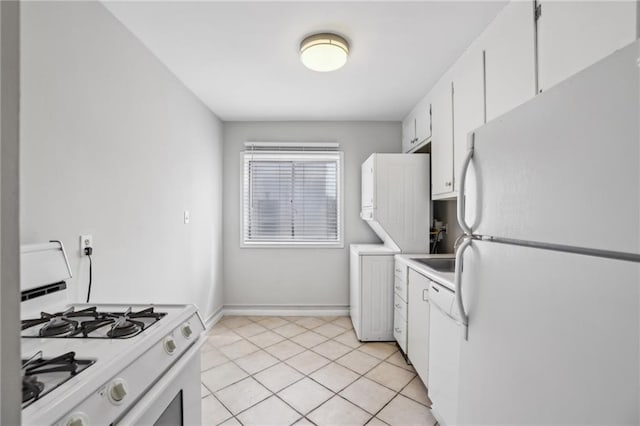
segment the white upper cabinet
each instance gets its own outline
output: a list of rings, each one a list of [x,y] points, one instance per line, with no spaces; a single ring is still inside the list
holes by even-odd
[[[430,94],[432,99],[432,126],[431,149],[432,173],[432,194],[433,198],[440,198],[445,194],[450,194],[453,190],[453,120],[452,97],[452,80],[446,76],[439,81]]]
[[[486,110],[486,117],[488,121],[507,112],[535,96],[536,90],[535,53],[535,16],[534,1],[512,1],[505,7],[480,37],[479,44],[485,52]]]
[[[431,105],[428,96],[425,96],[416,106],[408,116],[403,120],[403,132],[402,143],[403,153],[411,152],[424,145],[431,136],[431,130],[432,126],[431,119]]]
[[[402,152],[406,153],[411,151],[412,147],[415,146],[415,142],[416,126],[415,117],[412,112],[403,120],[402,131]]]
[[[473,45],[456,63],[453,68],[453,106],[454,128],[453,156],[454,182],[453,189],[457,194],[458,188],[457,184],[459,180],[463,161],[467,151],[467,139],[470,132],[484,124],[484,85],[483,52],[477,45]]]
[[[637,1],[548,1],[539,1],[540,15],[538,22],[539,82],[541,90],[546,90],[636,39]]]
[[[415,107],[403,122],[403,152],[414,152],[430,142],[432,167],[432,199],[456,198],[458,190],[457,185],[466,151],[468,134],[485,123],[532,99],[539,90],[546,90],[636,39],[640,14],[640,4],[635,1],[593,1],[515,0],[508,3],[485,30]]]
[[[429,96],[427,94],[417,106],[415,110],[416,136],[416,141],[417,145],[421,145],[432,136],[432,119],[431,102]]]
[[[375,156],[371,156],[361,165],[361,214],[366,212],[371,213],[371,211],[374,207],[375,187],[375,178],[374,174]]]

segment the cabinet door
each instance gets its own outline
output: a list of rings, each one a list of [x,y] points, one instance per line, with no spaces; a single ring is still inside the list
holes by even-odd
[[[637,2],[629,1],[539,1],[541,14],[537,22],[538,29],[539,78],[541,90],[545,90],[585,68],[636,39]]]
[[[362,212],[368,209],[372,209],[374,205],[375,189],[374,175],[375,155],[371,155],[361,166],[361,208]]]
[[[534,4],[532,0],[510,2],[500,13],[481,36],[481,45],[485,52],[486,94],[486,107],[487,121],[507,112],[535,96],[535,27]]]
[[[452,89],[451,80],[445,77],[439,81],[432,91],[432,107],[433,131],[431,144],[432,176],[432,195],[436,195],[449,193],[453,191],[453,122],[452,99]]]
[[[393,332],[394,310],[394,293],[393,289],[394,275],[394,255],[362,255],[361,260],[361,316],[362,322],[360,339],[367,341],[394,341]]]
[[[415,133],[416,129],[415,124],[415,119],[413,112],[403,120],[402,135],[402,149],[404,153],[408,152],[412,149],[415,144]]]
[[[415,110],[416,136],[416,145],[420,144],[426,140],[431,137],[432,122],[431,111],[431,103],[429,98],[425,97],[418,105]]]
[[[484,85],[483,52],[479,47],[471,47],[454,66],[453,81],[454,151],[454,190],[458,191],[457,182],[460,176],[462,164],[467,152],[467,139],[470,132],[484,124]]]
[[[407,342],[408,356],[417,372],[424,383],[428,383],[429,345],[429,305],[427,301],[428,290],[430,281],[425,277],[409,268],[408,289],[409,287],[408,304],[408,316],[407,320],[408,336]]]
[[[407,329],[407,323],[405,318],[401,314],[398,310],[394,310],[394,337],[401,349],[405,355],[407,351],[407,337],[406,333]]]

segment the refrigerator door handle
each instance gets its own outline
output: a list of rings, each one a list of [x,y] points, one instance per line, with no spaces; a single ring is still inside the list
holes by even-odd
[[[471,235],[472,231],[466,222],[465,213],[465,193],[466,177],[469,165],[472,159],[474,151],[474,145],[475,135],[472,131],[468,137],[467,146],[468,150],[463,163],[459,180],[457,214],[458,223],[464,234]]]
[[[458,248],[456,254],[454,279],[455,289],[455,295],[461,323],[464,328],[464,336],[465,340],[468,340],[468,317],[464,307],[462,296],[462,283],[463,257],[464,251],[472,244],[472,236],[465,236],[464,240]]]

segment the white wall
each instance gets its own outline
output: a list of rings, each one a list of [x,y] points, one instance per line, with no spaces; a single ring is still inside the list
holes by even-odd
[[[378,242],[380,241],[360,217],[360,165],[372,152],[401,152],[401,123],[386,122],[234,122],[225,124],[224,133],[224,262],[225,306],[238,309],[243,308],[312,307],[321,309],[346,308],[349,303],[348,284],[349,244]],[[344,154],[344,231],[345,245],[344,249],[328,248],[240,248],[240,183],[241,179],[240,156],[245,141],[268,141],[291,142],[331,141],[339,143]]]
[[[206,318],[222,305],[222,122],[189,91],[123,26],[101,4],[94,2],[22,2],[21,221],[22,244],[60,238],[66,246],[74,276],[69,284],[80,301],[86,296],[89,261],[79,255],[79,234],[92,234],[95,240],[92,301],[139,303],[196,303]],[[183,209],[191,210],[191,224],[183,224]]]

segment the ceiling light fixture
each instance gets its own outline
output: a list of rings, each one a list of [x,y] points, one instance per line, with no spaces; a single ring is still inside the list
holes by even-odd
[[[349,52],[349,46],[347,41],[341,36],[331,33],[315,34],[305,38],[301,43],[300,48],[300,55],[302,63],[309,69],[320,72],[327,72],[336,70],[345,65]]]

